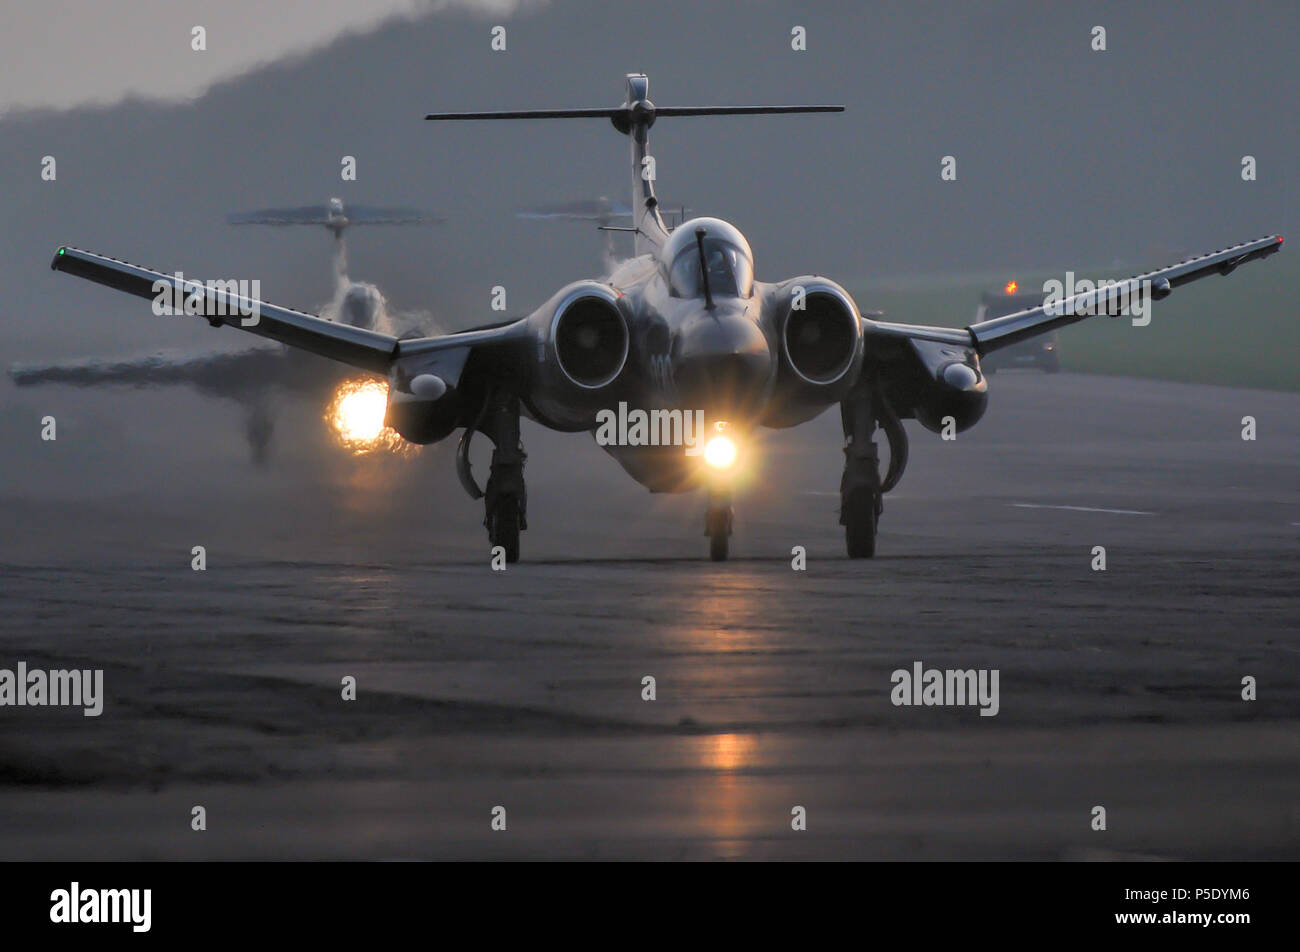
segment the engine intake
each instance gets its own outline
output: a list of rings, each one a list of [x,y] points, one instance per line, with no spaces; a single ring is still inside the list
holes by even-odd
[[[624,396],[631,339],[624,301],[613,287],[593,281],[582,281],[562,289],[528,319],[538,345],[536,362],[529,360],[525,368],[527,383],[522,396],[530,416],[549,427],[569,433],[595,428],[597,411],[616,405]]]
[[[806,293],[803,309],[791,308],[786,318],[782,334],[782,344],[790,367],[804,382],[816,386],[830,386],[848,374],[859,352],[860,328],[858,318],[851,304],[838,294],[828,290],[811,290]]]
[[[825,278],[809,275],[789,280],[775,291],[775,301],[783,303],[785,310],[776,328],[780,354],[775,392],[762,421],[767,426],[779,428],[793,426],[811,419],[844,398],[857,378],[864,356],[864,339],[857,307],[844,289]]]
[[[612,383],[622,371],[627,359],[629,348],[628,328],[621,312],[615,303],[604,295],[586,293],[572,299],[557,310],[552,327],[552,341],[559,369],[575,386],[590,390],[600,389]]]

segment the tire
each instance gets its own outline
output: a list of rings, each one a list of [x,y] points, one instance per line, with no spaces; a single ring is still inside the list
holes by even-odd
[[[496,501],[489,529],[489,539],[492,546],[501,546],[505,551],[506,562],[510,564],[518,563],[520,554],[520,516],[518,500],[512,495],[503,495]]]
[[[1059,357],[1056,353],[1051,353],[1043,356],[1041,362],[1041,366],[1044,372],[1048,374],[1058,373],[1061,369]]]
[[[724,533],[715,533],[710,536],[710,557],[712,561],[717,562],[726,561],[729,553],[729,537]]]
[[[727,560],[729,552],[729,540],[731,528],[731,511],[729,507],[711,507],[708,511],[706,517],[707,526],[710,543],[710,557],[712,561],[718,562]]]
[[[869,489],[856,489],[843,504],[847,554],[850,559],[870,558],[874,557],[877,525],[877,514],[875,500]]]

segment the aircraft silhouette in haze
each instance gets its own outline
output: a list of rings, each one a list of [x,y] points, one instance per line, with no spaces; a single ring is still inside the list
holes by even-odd
[[[204,395],[233,400],[245,409],[245,434],[254,463],[264,466],[268,461],[274,426],[271,405],[276,392],[287,392],[326,402],[339,384],[356,373],[348,368],[297,349],[272,344],[256,346],[241,351],[191,354],[156,353],[122,360],[87,359],[15,366],[9,371],[17,386],[56,384],[79,387],[118,386],[140,388],[187,386]],[[324,312],[333,321],[349,326],[388,333],[413,333],[413,328],[395,328],[384,297],[375,285],[348,279],[345,231],[357,225],[432,225],[443,220],[419,208],[346,205],[336,197],[324,204],[258,210],[230,215],[227,220],[231,225],[321,226],[333,234],[334,293]]]

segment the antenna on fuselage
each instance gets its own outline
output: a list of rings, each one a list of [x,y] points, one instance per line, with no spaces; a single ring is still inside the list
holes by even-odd
[[[701,273],[701,278],[706,304],[706,309],[712,311],[714,307],[709,281],[707,261],[704,249],[704,239],[707,231],[702,227],[696,229],[694,233],[697,241],[697,247]]]

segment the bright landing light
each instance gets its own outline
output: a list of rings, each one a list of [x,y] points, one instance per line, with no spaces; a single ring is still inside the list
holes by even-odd
[[[716,469],[726,469],[732,466],[736,460],[737,452],[735,443],[728,437],[724,435],[716,435],[709,439],[705,446],[704,457],[707,464]]]

